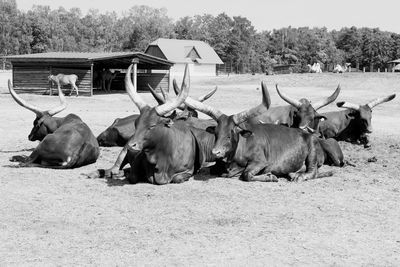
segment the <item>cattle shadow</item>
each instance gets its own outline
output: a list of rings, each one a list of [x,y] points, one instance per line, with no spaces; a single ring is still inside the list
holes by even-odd
[[[218,178],[219,176],[216,174],[212,174],[210,168],[202,168],[198,173],[193,176],[193,180],[198,181],[207,181]]]
[[[0,153],[16,153],[27,152],[31,152],[36,148],[30,148],[26,149],[12,150],[0,150]]]

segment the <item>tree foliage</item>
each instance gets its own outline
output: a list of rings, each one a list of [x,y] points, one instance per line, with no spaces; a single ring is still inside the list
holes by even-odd
[[[231,17],[224,13],[215,16],[208,14],[183,17],[174,22],[168,15],[166,8],[154,8],[142,5],[132,7],[121,15],[111,12],[101,13],[94,8],[83,14],[79,8],[66,9],[62,7],[52,10],[47,6],[36,5],[26,12],[19,10],[15,0],[0,0],[0,56],[55,51],[110,51],[144,51],[149,43],[159,38],[170,38],[200,40],[209,43],[225,63],[237,72],[267,72],[276,64],[291,64],[295,70],[300,72],[307,70],[307,64],[318,62],[328,69],[337,64],[351,63],[353,67],[373,69],[386,67],[387,62],[400,57],[400,34],[382,31],[377,28],[359,28],[353,27],[330,31],[325,28],[289,27],[267,31],[257,32],[249,19],[241,16]]]

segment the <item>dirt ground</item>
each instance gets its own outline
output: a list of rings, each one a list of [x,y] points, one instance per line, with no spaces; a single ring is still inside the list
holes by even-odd
[[[7,92],[7,83],[10,73],[0,73],[0,225],[0,265],[92,265],[96,266],[151,265],[243,265],[382,266],[397,266],[400,261],[400,111],[399,99],[400,75],[392,73],[300,74],[267,76],[263,75],[219,77],[208,79],[192,78],[190,95],[197,96],[218,85],[220,89],[208,103],[227,113],[238,112],[261,102],[260,81],[266,80],[274,106],[285,103],[276,95],[274,84],[279,82],[281,90],[296,98],[307,97],[312,100],[331,94],[339,82],[343,90],[338,99],[363,104],[375,98],[393,93],[399,94],[394,100],[376,107],[373,113],[372,147],[368,149],[341,142],[346,159],[356,165],[337,168],[324,166],[322,170],[335,170],[333,177],[300,183],[290,183],[282,179],[277,183],[248,183],[236,180],[212,177],[205,171],[185,183],[160,186],[145,184],[131,185],[122,180],[87,179],[84,175],[98,168],[109,168],[115,160],[120,148],[101,148],[101,156],[95,164],[72,170],[59,170],[36,168],[19,168],[7,159],[14,155],[28,155],[37,144],[27,140],[34,117],[33,113],[17,105]],[[68,107],[60,116],[75,112],[90,126],[96,136],[118,117],[127,116],[138,110],[123,92],[109,95],[100,94],[93,97],[67,97]],[[59,103],[57,97],[22,94],[23,98],[37,106],[50,108]],[[156,104],[149,94],[142,94],[149,103]],[[338,109],[332,104],[321,111],[328,111]]]

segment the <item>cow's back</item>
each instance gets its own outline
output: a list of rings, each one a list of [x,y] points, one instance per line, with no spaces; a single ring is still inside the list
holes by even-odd
[[[288,105],[284,106],[280,106],[270,108],[265,112],[249,120],[250,123],[255,124],[263,123],[280,124],[288,126],[291,126],[293,123],[294,110],[292,106]]]

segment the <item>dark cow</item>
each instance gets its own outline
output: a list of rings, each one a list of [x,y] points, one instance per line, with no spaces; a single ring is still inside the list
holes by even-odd
[[[32,111],[37,115],[34,121],[34,126],[29,136],[29,141],[35,141],[39,139],[40,143],[28,157],[22,156],[15,156],[10,159],[12,161],[20,161],[22,166],[30,167],[34,166],[54,168],[74,168],[89,164],[96,162],[99,155],[99,149],[98,142],[89,128],[76,114],[70,114],[62,118],[52,117],[66,108],[66,100],[60,88],[58,89],[61,105],[50,110],[41,110],[33,105],[29,104],[17,95],[13,88],[10,79],[8,85],[10,93],[16,102],[20,105]]]
[[[342,167],[344,166],[344,156],[342,151],[338,143],[335,139],[331,138],[327,139],[319,138],[318,139],[320,145],[317,149],[317,153],[318,157],[319,165],[329,165],[333,166]]]
[[[140,114],[134,114],[123,118],[117,118],[106,130],[99,134],[97,140],[100,146],[105,147],[119,146],[123,147],[135,131],[135,126],[134,122]]]
[[[215,139],[214,135],[203,130],[188,126],[184,121],[169,122],[171,123],[162,124],[158,124],[150,129],[145,134],[141,151],[131,150],[127,153],[137,153],[136,156],[130,156],[130,160],[131,170],[128,176],[129,183],[136,183],[142,181],[160,185],[170,183],[180,183],[186,181],[191,177],[202,167],[216,161],[216,159],[211,152]]]
[[[359,105],[346,102],[338,102],[337,107],[348,108],[345,110],[325,113],[321,114],[328,119],[320,123],[319,128],[320,135],[325,138],[333,138],[339,141],[345,141],[364,145],[364,147],[370,147],[368,135],[372,132],[371,118],[372,116],[372,109],[376,106],[382,103],[387,102],[395,98],[396,94],[393,94],[388,96],[376,99],[364,105]]]
[[[260,121],[266,123],[280,124],[288,126],[294,128],[299,128],[308,132],[314,133],[317,130],[319,121],[324,119],[324,116],[318,113],[317,110],[327,105],[335,100],[338,96],[340,92],[340,86],[338,86],[334,93],[330,96],[314,103],[312,103],[308,100],[304,98],[298,100],[294,99],[283,93],[279,89],[277,84],[276,89],[279,96],[291,105],[285,106],[272,107],[266,112],[249,120],[256,125]]]
[[[322,151],[317,137],[300,129],[290,128],[281,125],[269,124],[258,124],[244,123],[252,116],[256,116],[260,111],[260,106],[256,107],[258,109],[247,112],[244,117],[241,113],[229,116],[212,107],[188,98],[184,101],[187,105],[210,116],[216,120],[218,124],[215,129],[216,141],[212,153],[218,158],[225,158],[229,164],[227,177],[234,177],[239,176],[246,181],[277,181],[276,176],[290,177],[293,181],[302,181],[316,178],[321,161],[318,157],[318,151]],[[263,104],[267,109],[270,104],[269,96],[263,85]],[[306,167],[306,172],[300,172],[304,163]]]

